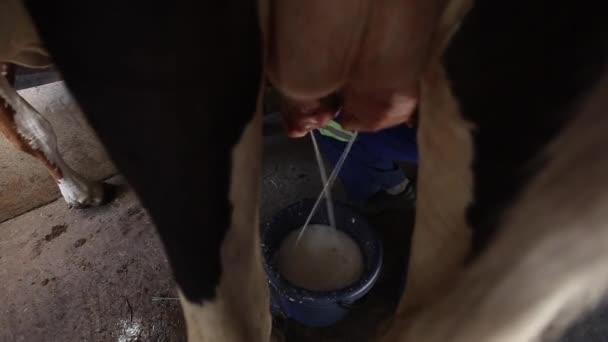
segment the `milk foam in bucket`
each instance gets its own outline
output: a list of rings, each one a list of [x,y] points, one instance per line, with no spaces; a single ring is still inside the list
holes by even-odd
[[[279,271],[290,283],[302,288],[315,291],[333,291],[348,287],[356,282],[361,276],[363,272],[363,258],[359,246],[349,235],[328,225],[314,224],[308,226],[306,232],[296,244],[299,231],[295,229],[284,239],[277,254],[277,263]]]

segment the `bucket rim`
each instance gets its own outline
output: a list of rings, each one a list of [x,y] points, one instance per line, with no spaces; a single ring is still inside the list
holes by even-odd
[[[276,267],[273,259],[277,250],[269,250],[265,245],[269,228],[275,224],[279,215],[289,211],[296,207],[306,207],[306,205],[312,206],[313,199],[306,198],[293,203],[283,208],[264,224],[264,229],[262,234],[263,256],[263,262],[265,270],[268,276],[268,282],[279,295],[284,296],[287,300],[301,304],[308,303],[316,306],[325,305],[334,305],[337,303],[351,303],[360,298],[370,290],[373,286],[378,278],[382,268],[383,258],[383,247],[381,241],[376,233],[371,227],[366,218],[347,205],[338,201],[334,201],[334,206],[336,211],[340,210],[355,219],[359,226],[359,229],[365,229],[367,234],[370,238],[376,252],[373,256],[364,255],[364,257],[375,257],[371,263],[372,267],[366,268],[360,279],[345,288],[329,291],[318,291],[306,289],[291,283],[281,275]],[[336,227],[346,233],[356,242],[363,253],[365,249],[360,240],[347,231]],[[311,221],[311,224],[320,223]]]

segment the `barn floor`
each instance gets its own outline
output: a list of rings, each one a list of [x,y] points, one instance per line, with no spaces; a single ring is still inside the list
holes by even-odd
[[[0,158],[0,173],[7,162],[12,171],[0,175],[0,220],[0,342],[29,341],[184,341],[184,325],[168,265],[157,236],[146,212],[119,176],[112,176],[109,181],[122,186],[118,198],[107,206],[80,211],[67,209],[66,205],[48,185],[48,178],[37,171],[28,158],[15,157],[7,145],[0,145],[0,156],[9,155],[10,159]],[[343,321],[333,327],[321,329],[308,329],[290,321],[276,321],[276,328],[290,341],[368,341],[378,324],[390,314],[400,294],[413,217],[411,203],[405,200],[395,203],[395,209],[369,219],[385,242],[385,266],[380,279],[368,297]],[[307,139],[289,140],[283,136],[277,116],[270,116],[265,119],[265,148],[261,221],[268,219],[279,209],[304,197],[316,197],[321,187],[310,143]],[[76,121],[60,124],[60,147],[68,150],[76,169],[94,178],[104,178],[114,174],[111,165],[95,145],[70,144],[78,135],[87,134]],[[572,330],[564,341],[608,341],[608,310],[599,310],[578,328]],[[100,157],[93,162],[76,156],[91,153]],[[23,172],[37,175],[23,182]],[[344,198],[338,185],[337,198]],[[9,208],[5,203],[18,203]]]

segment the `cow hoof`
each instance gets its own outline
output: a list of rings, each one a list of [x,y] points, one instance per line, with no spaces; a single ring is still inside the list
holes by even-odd
[[[102,183],[94,183],[88,184],[88,186],[75,197],[74,194],[64,195],[65,200],[68,204],[68,208],[73,209],[84,209],[103,205],[109,203],[116,197],[117,191],[117,186],[104,182]]]

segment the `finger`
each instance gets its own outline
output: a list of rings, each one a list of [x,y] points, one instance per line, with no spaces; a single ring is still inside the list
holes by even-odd
[[[314,111],[305,113],[296,109],[283,115],[283,117],[288,137],[303,137],[311,130],[325,126],[329,120],[333,119],[333,112],[326,110],[322,106]]]
[[[318,122],[315,120],[308,120],[305,122],[298,122],[290,121],[288,124],[286,121],[286,129],[288,137],[294,138],[298,138],[303,137],[309,132],[319,126]]]

